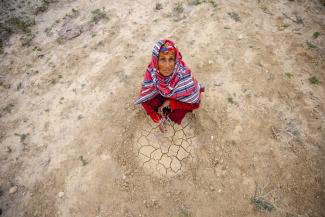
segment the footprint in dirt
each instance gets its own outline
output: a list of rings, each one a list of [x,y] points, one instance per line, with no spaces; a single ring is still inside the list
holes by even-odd
[[[189,162],[194,160],[194,152],[193,148],[197,143],[197,139],[194,133],[194,115],[189,112],[183,120],[181,125],[175,124],[168,124],[166,133],[160,132],[158,125],[154,123],[146,116],[141,123],[139,123],[135,134],[133,143],[138,160],[146,172],[154,175],[171,177],[181,173],[185,170]]]

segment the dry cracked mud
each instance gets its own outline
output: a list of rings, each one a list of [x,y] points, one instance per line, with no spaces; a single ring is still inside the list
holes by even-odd
[[[186,164],[190,161],[194,159],[194,154],[193,149],[197,143],[197,139],[194,133],[192,126],[193,114],[188,114],[184,119],[181,125],[172,123],[167,124],[167,133],[161,133],[157,124],[155,124],[147,117],[139,126],[134,138],[134,144],[135,152],[138,157],[140,163],[148,173],[160,176],[166,176],[170,177],[183,172],[186,168]]]

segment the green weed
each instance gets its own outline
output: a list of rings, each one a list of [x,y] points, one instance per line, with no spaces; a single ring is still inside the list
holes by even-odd
[[[155,10],[159,10],[163,9],[163,7],[161,3],[156,3],[155,8]]]
[[[316,85],[317,85],[321,83],[319,79],[317,77],[313,76],[308,79],[311,84]]]
[[[228,12],[228,14],[231,18],[237,22],[240,22],[241,20],[239,15],[235,12]]]
[[[255,183],[256,187],[255,188],[255,192],[253,196],[252,196],[250,200],[252,205],[253,204],[257,210],[262,211],[266,211],[270,212],[274,210],[275,210],[276,207],[273,204],[266,200],[267,195],[271,193],[271,192],[275,190],[268,191],[270,192],[265,192],[266,187],[270,184],[269,183],[264,186],[265,187],[259,188],[257,183]]]
[[[26,138],[30,135],[29,133],[25,134],[20,134],[16,133],[13,135],[20,137],[20,141],[21,143],[25,143]]]
[[[209,2],[215,9],[218,5],[215,0],[208,0],[208,4]]]
[[[289,73],[285,73],[285,74],[288,78],[292,78],[293,76],[293,74]]]
[[[11,27],[12,28],[17,29],[25,33],[30,33],[31,31],[30,26],[34,24],[36,22],[34,21],[28,20],[21,18],[15,17],[10,18],[7,22],[8,22],[8,23]]]
[[[61,45],[64,44],[64,39],[62,37],[58,37],[56,40],[57,43]]]
[[[41,5],[36,8],[34,12],[35,16],[36,15],[40,13],[43,13],[44,12],[48,9],[50,2],[49,0],[42,0],[42,1]]]
[[[80,156],[79,158],[82,164],[82,166],[85,166],[89,163],[82,157],[84,156]]]
[[[72,8],[71,12],[68,14],[66,14],[66,17],[73,18],[75,18],[79,16],[80,14],[79,10]]]
[[[234,104],[235,103],[232,97],[228,97],[227,99],[229,103]]]
[[[4,108],[3,107],[3,111],[4,111],[10,114],[14,106],[14,104],[10,103]]]
[[[3,54],[4,52],[3,43],[1,39],[0,40],[0,54]]]
[[[313,35],[314,40],[315,39],[319,37],[320,36],[320,32],[314,32]]]
[[[189,0],[189,5],[198,5],[202,3],[202,1],[200,0],[191,0],[190,2]]]
[[[295,18],[296,16],[296,21],[294,21],[298,24],[302,24],[303,26],[304,22],[304,18],[300,16],[296,15]]]
[[[284,30],[290,26],[289,24],[282,24],[284,25],[280,25],[278,28],[279,31],[283,31]]]
[[[101,20],[104,19],[109,20],[109,18],[103,8],[101,11],[101,9],[97,9],[95,10],[94,10],[90,13],[92,13],[92,22],[97,23]]]
[[[184,9],[183,5],[181,4],[183,3],[178,2],[175,6],[173,10],[176,14],[180,14],[183,13]]]
[[[312,49],[315,48],[317,48],[317,46],[312,43],[308,41],[306,41],[307,46]]]
[[[27,33],[27,34],[21,37],[20,39],[22,46],[30,46],[32,42],[35,37],[35,34],[31,33]]]
[[[255,197],[251,197],[251,203],[257,208],[255,209],[261,210],[265,210],[269,212],[273,211],[275,208],[275,206],[269,202],[262,198],[254,196]]]

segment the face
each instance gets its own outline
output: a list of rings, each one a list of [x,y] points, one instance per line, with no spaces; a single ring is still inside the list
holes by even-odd
[[[161,52],[159,53],[159,57],[158,64],[160,73],[164,76],[169,76],[173,71],[175,64],[175,53],[173,52],[169,52],[163,53],[165,52]]]

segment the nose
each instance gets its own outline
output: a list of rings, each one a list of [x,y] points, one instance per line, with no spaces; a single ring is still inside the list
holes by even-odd
[[[171,68],[172,67],[174,62],[172,61],[167,60],[167,64],[166,64],[168,68]]]

